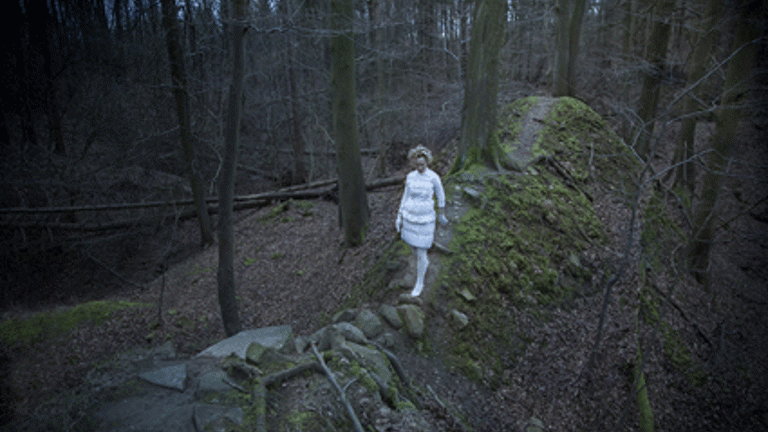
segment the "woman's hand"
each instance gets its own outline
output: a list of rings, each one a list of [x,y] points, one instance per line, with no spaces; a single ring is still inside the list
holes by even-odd
[[[402,225],[402,213],[398,213],[396,220],[396,231],[399,232],[400,232]]]
[[[441,225],[445,225],[448,224],[448,219],[446,218],[444,209],[440,208],[438,212],[439,212],[438,219]]]

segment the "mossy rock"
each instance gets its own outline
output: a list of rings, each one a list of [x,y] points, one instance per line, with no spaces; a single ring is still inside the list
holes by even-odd
[[[462,310],[469,319],[466,327],[445,329],[448,362],[477,380],[487,376],[502,376],[502,369],[508,367],[530,342],[536,329],[517,329],[515,317],[523,313],[537,320],[545,319],[550,308],[567,306],[572,298],[587,291],[598,265],[590,258],[607,244],[608,238],[592,204],[596,194],[621,188],[626,176],[635,165],[631,154],[602,118],[580,101],[570,98],[526,98],[514,102],[500,111],[498,138],[503,153],[515,160],[505,165],[513,172],[478,170],[475,166],[444,179],[447,191],[473,191],[453,195],[449,205],[468,207],[454,227],[449,248],[453,253],[441,259],[441,271],[438,282],[448,297],[448,306]]]

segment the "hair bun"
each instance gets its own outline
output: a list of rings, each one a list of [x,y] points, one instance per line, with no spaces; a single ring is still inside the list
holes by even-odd
[[[419,157],[424,157],[427,163],[430,163],[432,159],[432,155],[431,150],[420,144],[408,151],[408,159],[411,161],[415,161]]]

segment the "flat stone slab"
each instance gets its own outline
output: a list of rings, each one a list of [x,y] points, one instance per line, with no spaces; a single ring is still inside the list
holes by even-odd
[[[164,387],[181,391],[184,391],[186,387],[188,377],[186,364],[178,364],[180,365],[170,366],[138,374],[140,378],[153,384]]]
[[[231,354],[235,355],[241,359],[245,360],[247,350],[250,344],[255,342],[264,346],[280,350],[292,338],[292,327],[288,325],[280,326],[268,327],[252,330],[245,330],[229,338],[223,340],[200,352],[196,357],[202,357],[225,358]]]

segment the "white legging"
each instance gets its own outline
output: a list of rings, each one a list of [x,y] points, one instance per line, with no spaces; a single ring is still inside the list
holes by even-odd
[[[416,256],[417,262],[417,276],[416,283],[412,292],[411,296],[418,296],[421,292],[423,288],[425,275],[429,262],[427,254],[427,249],[421,248],[413,248]]]

